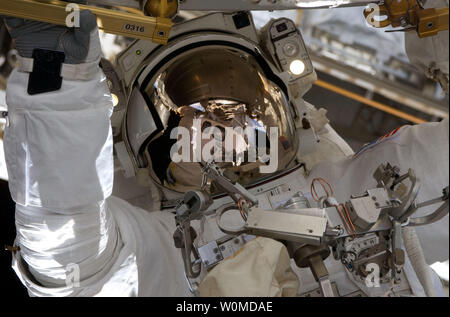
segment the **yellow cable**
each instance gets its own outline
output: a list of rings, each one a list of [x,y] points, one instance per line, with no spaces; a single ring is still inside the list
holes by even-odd
[[[314,84],[318,86],[334,92],[338,94],[342,95],[346,97],[362,103],[395,116],[414,123],[419,124],[427,122],[427,121],[418,117],[411,115],[407,113],[393,108],[389,106],[379,102],[372,100],[349,91],[321,80],[317,80]]]

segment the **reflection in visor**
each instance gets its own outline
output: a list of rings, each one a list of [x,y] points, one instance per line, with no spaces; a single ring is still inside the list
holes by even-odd
[[[201,164],[205,160],[196,160],[195,154],[211,141],[215,141],[218,145],[211,148],[214,155],[216,150],[221,153],[218,165],[227,177],[244,185],[250,185],[294,166],[298,146],[288,101],[281,89],[266,78],[255,59],[251,56],[235,50],[208,48],[200,48],[178,58],[161,71],[155,78],[154,83],[148,86],[146,92],[149,96],[165,128],[162,132],[147,143],[146,150],[147,160],[152,167],[150,175],[162,185],[178,192],[199,189],[202,183]],[[178,140],[169,138],[174,128],[184,128],[189,131],[191,152],[189,162],[173,162],[169,152]],[[276,155],[278,164],[275,168],[275,172],[269,175],[260,172],[260,167],[269,165],[268,156],[274,148],[277,151]],[[233,143],[231,154],[227,152],[226,139],[230,130],[234,131],[231,139]],[[276,138],[271,140],[270,133],[274,128],[278,134]],[[257,159],[252,161],[251,149],[256,149]],[[195,120],[200,120],[200,125],[196,129]],[[210,136],[204,139],[197,137],[205,134]],[[211,192],[216,191],[212,183]],[[249,130],[252,137],[247,136]]]

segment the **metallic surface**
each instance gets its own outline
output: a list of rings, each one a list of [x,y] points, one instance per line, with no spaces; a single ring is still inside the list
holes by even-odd
[[[365,10],[364,14],[368,23],[375,27],[382,28],[389,26],[396,27],[407,27],[403,30],[407,31],[415,29],[420,38],[437,35],[438,32],[448,30],[449,24],[449,8],[438,8],[422,9],[417,0],[389,0],[377,6]],[[380,18],[386,15],[386,19],[382,20]]]
[[[326,231],[327,219],[318,217],[308,216],[290,213],[274,212],[261,210],[256,208],[252,208],[248,216],[248,220],[246,226],[246,231],[251,234],[268,236],[274,238],[282,240],[288,238],[292,241],[302,242],[306,242],[310,241],[311,244],[315,244],[320,243],[321,239]]]
[[[389,241],[384,239],[384,237],[388,231],[384,233],[371,233],[353,240],[343,240],[340,244],[342,243],[345,250],[342,255],[341,260],[345,266],[353,275],[357,280],[364,281],[371,272],[371,265],[375,264],[379,266],[380,280],[381,285],[390,281],[390,275],[392,263],[391,259],[392,255]],[[339,249],[342,245],[338,247]]]
[[[443,202],[438,208],[437,210],[430,214],[420,217],[414,218],[410,218],[409,225],[412,226],[420,226],[429,224],[437,222],[449,214],[449,186],[443,190],[443,196],[437,199],[435,199],[425,202],[419,204],[415,203],[411,207],[413,214],[420,208],[438,203]]]
[[[279,132],[278,143],[278,162],[277,173],[289,168],[295,157],[299,143],[292,123],[290,106],[287,97],[279,87],[268,79],[254,57],[240,50],[228,47],[214,47],[208,46],[192,49],[174,58],[169,62],[157,73],[155,83],[150,81],[144,89],[151,99],[160,118],[165,127],[172,112],[183,113],[188,110],[203,109],[193,113],[192,119],[199,119],[209,121],[214,125],[218,125],[226,127],[241,127],[245,130],[249,125],[249,120],[257,123],[261,130],[267,133],[271,127],[277,127]],[[218,163],[228,177],[245,186],[252,184],[266,176],[259,171],[260,162],[235,162]],[[161,185],[178,192],[199,188],[200,184],[199,179],[183,177],[179,173],[178,178],[183,178],[181,183],[165,183]],[[196,162],[190,164],[190,169],[198,171],[201,176],[201,166]],[[188,123],[188,115],[181,115],[186,119],[182,122]],[[150,140],[149,147],[158,138]],[[184,126],[189,129],[193,128],[191,120],[191,126]],[[160,182],[152,175],[156,182]],[[174,175],[175,181],[178,175]]]
[[[170,30],[173,24],[171,20],[166,18],[141,16],[120,11],[84,5],[79,5],[80,10],[88,9],[97,16],[99,29],[109,33],[141,39],[149,40],[161,44],[167,43]],[[66,10],[67,3],[55,0],[0,0],[0,15],[11,16],[53,24],[65,26],[68,13]]]
[[[315,210],[311,213],[317,216],[304,215],[301,210],[263,210],[258,205],[251,207],[243,214],[239,204],[231,203],[218,208],[216,212],[216,221],[219,229],[228,235],[237,237],[242,234],[248,234],[275,239],[285,244],[290,256],[300,268],[309,267],[320,288],[320,294],[326,297],[337,295],[329,278],[329,274],[324,262],[329,256],[332,249],[335,260],[340,260],[349,272],[358,280],[363,282],[369,278],[375,264],[379,268],[381,284],[392,282],[399,285],[402,281],[401,276],[405,262],[405,253],[402,248],[402,227],[409,225],[390,218],[390,216],[398,218],[405,215],[402,211],[406,206],[411,205],[406,214],[412,215],[418,208],[439,202],[441,200],[445,201],[444,205],[426,219],[443,216],[442,207],[448,212],[448,188],[444,189],[443,197],[418,204],[414,202],[420,184],[411,169],[404,175],[399,174],[401,168],[387,164],[380,165],[373,175],[381,187],[367,190],[361,195],[353,195],[347,205],[357,209],[363,209],[363,215],[358,211],[358,218],[352,217],[356,225],[361,217],[365,220],[363,228],[350,236],[337,228],[344,228],[343,220],[335,207],[329,207],[322,217]],[[246,196],[246,189],[241,189],[238,183],[233,184],[222,175],[218,169],[213,177],[228,185],[223,188],[236,202]],[[225,228],[220,221],[226,212],[236,212],[240,210],[246,224],[239,228]],[[214,265],[223,259],[217,243],[204,246],[202,259]],[[328,197],[328,205],[338,204],[333,197]],[[327,235],[330,230],[336,230],[336,235]],[[306,206],[308,202],[301,200],[299,204]],[[307,208],[305,213],[310,213],[314,208]],[[203,172],[207,176],[207,167]],[[396,187],[404,186],[399,191]],[[404,182],[409,182],[409,188]],[[190,261],[188,266],[193,267]],[[190,268],[188,275],[192,273]]]
[[[378,221],[381,211],[381,210],[377,208],[376,203],[371,197],[361,197],[363,198],[351,199],[348,204],[350,216],[354,224],[358,227],[363,230],[369,230]]]
[[[330,256],[331,252],[328,246],[321,246],[301,245],[295,244],[297,243],[288,242],[288,250],[290,250],[291,257],[293,258],[298,267],[303,268],[308,267],[310,268],[315,279],[319,284],[321,292],[324,297],[332,297],[336,296],[333,289],[331,282],[329,279],[329,273],[323,261]]]
[[[208,268],[215,265],[224,259],[224,258],[218,245],[216,241],[213,241],[203,246],[198,248],[198,252],[202,261],[203,264]]]
[[[449,118],[449,113],[448,106],[445,101],[441,102],[429,97],[417,90],[407,86],[398,81],[394,82],[380,79],[370,75],[362,71],[339,64],[333,60],[316,54],[311,49],[309,52],[315,68],[318,70],[337,77],[347,82],[354,84],[371,92],[377,93],[417,111],[442,118]],[[337,86],[321,81],[316,84],[324,88],[329,89],[373,107],[409,121],[420,123],[424,121],[421,119],[399,110],[380,103],[371,103],[374,101]],[[353,98],[355,94],[357,98]],[[334,89],[335,87],[340,89]]]
[[[180,10],[211,11],[228,11],[251,10],[278,10],[301,9],[328,8],[333,8],[355,6],[364,6],[370,3],[375,3],[380,1],[368,0],[297,0],[293,1],[289,0],[281,0],[277,1],[267,0],[256,0],[252,1],[244,0],[185,0],[180,5]]]
[[[152,16],[157,17],[167,18],[171,18],[175,16],[177,14],[178,8],[178,0],[148,0],[145,5],[145,11]]]
[[[319,256],[322,260],[326,260],[331,254],[329,247],[314,246],[308,245],[302,244],[304,245],[300,245],[293,243],[288,243],[288,250],[290,250],[291,256],[296,263],[298,267],[303,268],[310,267],[311,263],[310,262],[310,258]],[[321,277],[325,275],[319,274],[316,279]]]
[[[222,175],[220,170],[218,169],[216,165],[212,163],[208,163],[202,171],[204,177],[209,179],[219,185],[221,188],[235,199],[239,198],[237,197],[243,198],[252,206],[257,204],[258,202],[257,198],[240,185],[239,183],[233,184]],[[239,201],[235,201],[236,203]]]
[[[218,99],[235,100],[246,104],[250,106],[255,106],[262,101],[266,94],[266,88],[263,81],[258,78],[262,72],[256,61],[245,54],[237,54],[231,50],[224,50],[206,49],[191,53],[173,63],[167,71],[163,78],[164,82],[165,91],[175,104],[179,106],[190,105],[203,100]]]
[[[321,287],[320,287],[316,289],[299,295],[299,297],[323,297],[323,293]],[[336,297],[341,297],[339,293],[338,287],[337,287],[336,283],[332,282],[331,285],[333,292],[333,293],[335,296]],[[362,291],[361,294],[363,294]]]

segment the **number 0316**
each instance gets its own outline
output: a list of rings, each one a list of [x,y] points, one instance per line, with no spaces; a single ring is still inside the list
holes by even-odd
[[[145,32],[145,28],[144,26],[140,26],[132,24],[125,24],[124,27],[125,30],[132,32],[144,33]]]

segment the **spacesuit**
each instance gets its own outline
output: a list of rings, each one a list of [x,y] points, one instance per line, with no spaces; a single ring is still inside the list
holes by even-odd
[[[31,95],[27,91],[30,70],[23,66],[11,73],[7,88],[8,122],[5,132],[5,150],[11,194],[16,204],[17,246],[21,249],[13,255],[13,267],[31,296],[191,296],[179,251],[173,245],[173,234],[176,228],[173,213],[141,209],[118,197],[112,195],[114,185],[117,196],[123,196],[114,184],[113,142],[110,119],[113,105],[104,74],[98,66],[100,53],[97,28],[92,26],[92,17],[83,12],[86,28],[76,35],[57,28],[43,29],[41,41],[37,43],[26,23],[8,20],[8,25],[22,57],[30,59],[33,48],[62,49],[66,54],[65,69],[73,69],[64,75],[60,90]],[[420,198],[426,199],[435,198],[448,183],[448,121],[404,128],[355,154],[330,126],[319,119],[315,123],[322,141],[317,151],[304,158],[310,171],[309,177],[299,172],[289,175],[290,180],[307,188],[314,177],[324,177],[334,186],[337,199],[345,199],[372,184],[371,173],[378,165],[387,161],[414,169],[424,183]],[[200,295],[287,296],[301,294],[315,288],[306,276],[311,274],[301,270],[298,278],[289,268],[289,259],[283,245],[275,241],[259,238],[248,243],[236,257],[217,266],[200,286]],[[391,289],[369,290],[354,281],[340,263],[335,263],[330,271],[332,278],[341,279],[340,294],[345,295],[360,291],[367,295],[378,296],[396,292]],[[414,269],[406,273],[408,282],[398,293],[406,291],[419,296],[427,295]],[[270,259],[260,269],[261,274],[247,274],[255,268],[248,264],[249,259]],[[424,228],[431,231],[430,238],[448,241],[448,230],[439,229],[437,233],[432,229]],[[243,268],[231,279],[228,265]],[[127,195],[135,201],[137,195]]]

